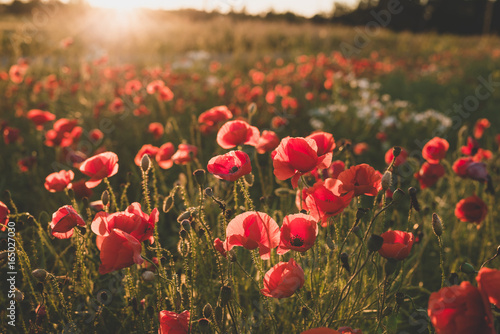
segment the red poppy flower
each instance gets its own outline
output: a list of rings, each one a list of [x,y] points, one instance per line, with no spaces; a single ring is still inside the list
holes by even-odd
[[[125,268],[134,264],[142,264],[144,261],[141,256],[141,249],[142,251],[141,243],[136,238],[125,232],[119,229],[112,229],[109,234],[103,238],[100,248],[100,254],[101,264],[99,268],[99,272],[101,275]]]
[[[267,130],[264,130],[259,138],[256,148],[258,154],[263,154],[267,152],[272,151],[279,145],[280,141],[279,137],[277,136],[275,132]]]
[[[297,137],[295,138],[287,137],[282,139],[279,145],[272,154],[274,174],[279,180],[285,180],[292,177],[291,181],[293,188],[297,187],[300,176],[313,170],[316,168],[328,168],[331,163],[331,158],[326,153],[324,156],[318,157],[318,149],[315,139]]]
[[[401,148],[401,151],[399,155],[396,159],[394,166],[398,166],[406,162],[406,161],[409,155],[407,150],[403,148]],[[388,150],[385,155],[385,161],[388,166],[392,161],[394,157],[393,153],[393,149],[392,148]]]
[[[67,205],[60,208],[53,214],[51,224],[50,222],[51,234],[55,237],[61,239],[66,239],[70,238],[73,234],[73,228],[78,225],[81,226],[85,226],[85,222],[81,216],[77,214],[73,207],[69,205]]]
[[[482,199],[475,195],[460,200],[457,204],[455,208],[455,215],[460,221],[465,222],[471,222],[475,223],[479,225],[485,218],[487,214],[488,210],[486,203]]]
[[[474,127],[474,136],[476,139],[480,139],[483,136],[485,129],[489,128],[491,125],[491,124],[488,119],[484,118],[480,119],[478,119]]]
[[[160,91],[161,89],[162,88],[166,86],[162,80],[155,80],[148,84],[146,89],[148,94],[153,94]]]
[[[326,161],[331,161],[333,155],[333,151],[336,146],[335,141],[332,134],[320,131],[315,132],[305,138],[313,139],[316,143],[318,148],[317,150],[317,154],[319,158],[324,158],[329,160]]]
[[[125,94],[130,95],[131,95],[138,91],[142,88],[142,85],[140,81],[135,79],[131,80],[129,80],[125,85]]]
[[[304,285],[305,281],[304,271],[292,258],[287,262],[280,262],[269,270],[265,275],[263,282],[265,287],[260,292],[266,296],[280,299],[290,297],[299,289]]]
[[[431,164],[437,164],[444,158],[449,147],[449,144],[447,140],[437,137],[435,137],[425,144],[422,150],[422,155],[424,159]]]
[[[294,250],[300,252],[305,252],[313,246],[318,233],[318,221],[312,216],[300,213],[285,216],[283,222],[280,233],[280,243],[278,247],[277,253],[281,255],[284,254],[290,250]]]
[[[206,111],[199,115],[198,120],[199,126],[200,124],[200,129],[202,133],[207,134],[211,132],[216,129],[217,125],[222,122],[230,119],[234,116],[229,109],[225,106],[216,106]]]
[[[80,166],[80,171],[84,174],[92,178],[84,184],[89,188],[93,188],[100,184],[102,180],[107,177],[110,177],[116,174],[118,170],[118,157],[115,153],[111,152],[105,152],[94,156],[84,161]]]
[[[329,178],[324,181],[318,181],[313,186],[306,190],[305,206],[303,208],[310,211],[311,216],[320,221],[322,226],[326,227],[328,222],[328,218],[336,215],[342,212],[351,202],[353,192],[348,192],[344,194],[339,193],[343,183],[339,180]]]
[[[82,179],[71,183],[71,189],[73,189],[76,198],[81,199],[85,197],[90,198],[92,195],[93,191],[85,185],[85,181],[86,180]]]
[[[134,163],[138,166],[141,166],[141,162],[142,158],[145,154],[148,154],[151,159],[155,159],[157,152],[158,154],[159,148],[150,144],[146,144],[141,147],[141,148],[136,155],[134,159]]]
[[[345,164],[343,161],[337,160],[335,161],[333,161],[331,165],[326,171],[327,173],[325,177],[328,178],[330,178],[337,179],[341,172],[343,172],[345,169]]]
[[[174,98],[174,94],[170,88],[166,86],[164,87],[162,87],[159,91],[158,99],[162,101],[170,101]]]
[[[225,149],[229,149],[237,146],[246,144],[247,145],[256,146],[260,137],[260,133],[258,129],[254,126],[250,126],[247,122],[239,120],[226,122],[219,130],[217,136],[217,142],[221,147]]]
[[[462,146],[461,149],[461,153],[468,156],[474,156],[477,152],[480,147],[478,141],[472,138],[473,137],[468,137],[467,142],[467,146]]]
[[[13,64],[9,70],[9,76],[12,82],[18,84],[22,82],[26,73],[28,68],[28,64],[15,64],[14,66]]]
[[[6,225],[9,221],[9,216],[10,212],[6,204],[0,201],[0,224]],[[6,227],[4,226],[0,226],[0,231],[5,231],[6,229]]]
[[[207,166],[207,170],[217,178],[222,179],[228,181],[236,181],[242,176],[249,174],[252,170],[252,168],[249,156],[245,152],[239,151],[232,151],[222,155],[216,156],[210,159]]]
[[[218,238],[217,237],[214,241],[214,248],[224,257],[226,257],[227,253],[224,247],[224,243]]]
[[[266,260],[270,258],[270,254],[271,250],[279,245],[280,239],[280,234],[279,227],[275,221],[268,215],[266,213],[254,211],[248,211],[237,216],[230,221],[226,229],[226,236],[225,247],[226,251],[230,251],[234,246],[241,246],[247,249],[251,250],[259,248],[259,253],[262,259]]]
[[[61,118],[54,123],[53,128],[46,132],[46,136],[45,145],[52,147],[56,146],[65,147],[72,145],[74,141],[78,139],[82,131],[81,127],[76,127],[78,120],[70,120],[65,118]]]
[[[175,164],[184,165],[190,162],[194,158],[196,157],[197,153],[198,150],[196,146],[187,144],[179,144],[177,150],[172,157],[172,159]]]
[[[459,176],[465,178],[467,177],[467,167],[472,163],[472,159],[469,157],[462,157],[464,158],[460,158],[455,161],[452,167],[453,171]]]
[[[486,150],[481,148],[479,148],[474,156],[472,157],[473,161],[478,162],[486,160],[490,160],[493,156],[493,154],[490,150]]]
[[[338,178],[342,183],[339,189],[340,193],[344,195],[348,193],[352,193],[352,198],[360,195],[366,195],[373,196],[377,195],[381,180],[381,175],[372,167],[367,164],[360,164],[352,167],[340,173]]]
[[[422,189],[435,185],[440,178],[446,173],[444,167],[440,164],[431,164],[425,161],[418,173],[415,173],[414,177],[418,180]]]
[[[62,191],[67,188],[73,179],[74,175],[73,171],[61,170],[61,171],[49,174],[46,178],[44,185],[47,190],[51,192],[55,192]]]
[[[317,327],[319,328],[315,328],[304,331],[299,334],[340,334],[338,331],[324,327]]]
[[[437,334],[467,334],[474,333],[495,334],[492,324],[492,315],[489,305],[486,305],[480,292],[477,288],[471,285],[467,280],[458,285],[454,285],[449,287],[445,287],[430,295],[428,306],[428,314]]]
[[[155,158],[160,168],[164,169],[168,169],[172,167],[173,166],[173,162],[172,158],[175,152],[175,148],[173,144],[171,142],[167,142],[161,146],[160,147],[157,152]]]
[[[43,125],[47,122],[55,120],[56,116],[54,114],[47,111],[43,111],[38,109],[33,109],[27,112],[27,118],[31,120],[37,126],[35,127],[39,130],[43,130]]]
[[[100,142],[104,137],[104,136],[103,132],[98,129],[92,129],[89,133],[89,137],[94,144]]]
[[[162,124],[158,122],[152,122],[154,123],[150,123],[148,127],[148,132],[152,134],[155,140],[158,140],[164,133],[164,128]]]
[[[406,258],[409,254],[412,248],[414,241],[414,237],[412,233],[408,233],[401,231],[387,231],[380,236],[384,239],[382,247],[378,251],[381,256],[385,258],[390,259],[401,260]]]
[[[108,107],[108,108],[113,114],[123,113],[125,109],[125,105],[122,99],[118,97],[116,97],[110,104]]]
[[[12,127],[6,126],[3,131],[3,138],[6,145],[17,142],[22,143],[23,139],[20,135],[20,130]]]
[[[188,334],[190,330],[190,312],[186,310],[179,314],[173,312],[164,310],[159,313],[159,321],[160,323],[159,334]]]
[[[354,144],[353,151],[355,155],[361,155],[365,153],[369,150],[369,146],[367,143],[363,142]]]
[[[486,296],[491,304],[495,305],[496,307],[500,307],[500,270],[492,269],[484,267],[480,269],[476,278],[478,285],[478,287],[482,294]]]

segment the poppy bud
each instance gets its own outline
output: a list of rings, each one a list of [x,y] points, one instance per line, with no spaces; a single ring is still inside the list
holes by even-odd
[[[183,220],[190,219],[192,216],[192,212],[189,210],[187,210],[183,212],[178,216],[177,220],[179,223],[183,221]]]
[[[154,273],[148,270],[148,271],[143,272],[142,275],[143,280],[147,282],[151,282],[154,281],[155,277]]]
[[[410,187],[408,190],[411,202],[411,206],[418,212],[421,208],[416,195],[417,193],[417,189],[413,187]]]
[[[75,194],[73,189],[71,188],[67,190],[68,192],[68,197],[71,198],[69,199],[73,201],[75,198]]]
[[[197,183],[200,187],[203,187],[206,181],[206,171],[203,169],[198,169],[194,171],[193,174]]]
[[[340,254],[340,259],[342,263],[342,267],[344,267],[350,274],[350,266],[348,260],[348,254],[344,252]]]
[[[46,270],[42,269],[36,269],[32,271],[32,275],[38,280],[41,282],[43,282],[46,278],[48,274]]]
[[[245,174],[244,177],[245,182],[248,186],[252,186],[254,182],[255,177],[254,176],[252,173],[248,173],[250,174]]]
[[[355,226],[352,228],[352,232],[361,240],[362,240],[364,236],[362,231],[360,227],[359,226]]]
[[[402,149],[400,148],[402,147],[396,146],[394,147],[393,148],[393,154],[394,158],[397,158],[400,154]]]
[[[356,212],[356,220],[359,221],[369,210],[370,209],[362,208],[358,208]]]
[[[198,320],[198,324],[199,328],[202,333],[207,333],[209,331],[210,327],[210,322],[209,320],[205,318],[202,318]]]
[[[326,242],[327,246],[331,249],[330,250],[334,251],[336,248],[335,244],[331,238],[326,238]]]
[[[151,162],[150,158],[148,154],[144,154],[142,157],[141,162],[141,169],[143,173],[147,173],[149,170],[151,166]]]
[[[473,274],[477,273],[472,265],[468,263],[463,263],[460,268],[461,271],[467,274]]]
[[[385,190],[389,189],[390,186],[392,182],[392,174],[390,171],[386,171],[382,177],[381,182],[382,188],[385,192]]]
[[[106,190],[102,193],[101,198],[101,200],[103,204],[103,206],[108,206],[110,198],[110,195],[108,190]]]
[[[208,303],[204,306],[203,311],[203,316],[206,318],[211,318],[213,311],[211,304]]]
[[[204,192],[207,197],[213,197],[213,189],[210,187],[206,187],[208,188],[205,188]]]
[[[223,286],[221,287],[220,296],[220,301],[222,306],[225,306],[230,301],[231,297],[232,290],[230,286]]]
[[[257,111],[257,106],[255,102],[252,102],[248,107],[248,112],[249,116],[253,116]]]
[[[443,226],[441,218],[435,213],[433,213],[432,218],[432,224],[433,230],[436,235],[438,237],[442,235],[443,230]]]
[[[191,228],[191,223],[188,219],[184,219],[183,221],[182,219],[181,225],[184,230],[189,231]]]
[[[217,323],[220,324],[222,320],[222,312],[223,314],[221,306],[217,306],[214,311],[214,316]]]
[[[390,276],[391,275],[396,271],[398,262],[394,259],[388,259],[384,266],[384,269],[386,276]]]
[[[371,252],[375,252],[381,249],[384,242],[384,238],[378,235],[372,234],[367,243],[368,250]]]
[[[178,311],[181,307],[182,299],[181,295],[179,291],[177,291],[175,297],[174,302],[176,311],[177,309]]]
[[[186,230],[182,229],[181,229],[179,233],[180,237],[184,240],[188,239],[188,232]]]
[[[394,202],[398,202],[402,200],[405,196],[405,194],[399,187],[393,194],[393,200]]]
[[[167,213],[168,212],[172,209],[174,202],[173,196],[169,196],[167,197],[166,197],[163,203],[163,212]]]
[[[40,293],[43,293],[44,289],[44,284],[42,282],[38,282],[35,287],[35,290]]]

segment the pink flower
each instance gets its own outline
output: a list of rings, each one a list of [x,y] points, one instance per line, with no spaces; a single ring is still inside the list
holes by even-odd
[[[80,166],[80,171],[84,174],[92,178],[88,181],[84,184],[89,188],[93,188],[100,184],[103,178],[114,176],[118,171],[118,157],[115,153],[111,152],[105,152],[94,156],[84,161]]]
[[[71,205],[67,205],[60,208],[53,214],[51,224],[50,222],[51,234],[55,237],[61,239],[66,239],[71,238],[74,232],[73,228],[78,225],[81,226],[85,226],[85,222],[81,216],[77,214],[77,213]]]
[[[229,149],[237,146],[247,144],[245,145],[257,146],[260,135],[259,131],[255,126],[250,126],[247,122],[239,120],[231,121],[224,124],[219,130],[217,136],[217,142],[221,147],[225,149]]]
[[[317,220],[312,216],[300,213],[296,214],[288,215],[284,218],[280,233],[280,243],[278,247],[277,253],[281,255],[284,254],[290,250],[294,250],[300,252],[305,252],[313,246],[318,233],[318,227]]]
[[[264,282],[264,288],[260,290],[262,294],[266,296],[280,299],[292,296],[295,292],[303,286],[305,282],[304,270],[292,259],[287,262],[280,262],[269,270],[265,275],[263,282]]]
[[[231,152],[211,158],[207,166],[207,170],[217,178],[222,179],[228,181],[236,181],[241,177],[250,173],[251,173],[252,169],[249,156],[245,152],[241,151],[231,151]]]
[[[73,171],[61,170],[61,171],[49,174],[46,178],[44,185],[47,190],[51,192],[57,192],[62,191],[67,188],[70,183],[73,179],[74,175]]]

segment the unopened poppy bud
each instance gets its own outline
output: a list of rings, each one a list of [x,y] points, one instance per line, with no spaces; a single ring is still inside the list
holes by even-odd
[[[410,187],[408,190],[411,202],[411,206],[418,212],[421,208],[416,195],[417,195],[417,189],[413,187]]]
[[[181,223],[182,228],[187,231],[189,231],[191,228],[191,223],[188,219],[184,219]]]
[[[174,299],[175,309],[178,310],[181,308],[182,301],[182,297],[179,291],[177,291]]]
[[[443,230],[443,226],[441,218],[435,213],[433,213],[432,218],[432,224],[433,230],[436,235],[438,237],[442,235]]]
[[[208,303],[204,306],[203,311],[203,316],[206,318],[211,318],[213,311],[211,304]]]
[[[220,324],[222,320],[222,316],[223,312],[222,311],[222,307],[217,305],[214,311],[214,316],[217,323]]]
[[[237,257],[235,252],[236,251],[232,250],[227,253],[228,256],[228,260],[231,262],[235,262],[237,261]]]
[[[108,190],[107,190],[103,191],[103,192],[101,196],[101,200],[103,204],[103,206],[108,206],[110,199],[110,195]]]
[[[361,240],[362,240],[364,236],[362,231],[360,227],[358,226],[354,226],[352,229],[352,234],[353,232],[356,236],[357,237]]]
[[[231,298],[232,290],[230,286],[223,286],[221,287],[220,296],[220,301],[222,306],[225,306],[229,302]]]
[[[182,229],[181,229],[179,233],[180,237],[184,240],[188,239],[188,232],[186,230]]]
[[[251,173],[244,175],[244,178],[245,182],[248,186],[252,186],[254,182],[254,175]]]
[[[348,260],[348,254],[344,252],[340,254],[340,259],[343,267],[349,272],[350,272],[350,266]]]
[[[198,169],[194,171],[193,174],[197,183],[200,187],[203,187],[206,181],[206,171],[203,169]]]
[[[212,197],[213,195],[213,189],[210,187],[206,187],[208,188],[205,188],[204,192],[207,197]]]
[[[142,275],[143,280],[147,282],[151,282],[155,280],[155,274],[152,272],[148,270],[148,271],[143,272]]]
[[[332,239],[327,237],[326,239],[326,243],[327,245],[330,249],[330,250],[334,251],[336,248],[335,244]]]
[[[202,333],[207,333],[210,329],[210,324],[209,320],[205,318],[202,318],[198,320],[198,324],[199,328]]]
[[[405,296],[403,293],[399,292],[397,292],[396,295],[396,302],[399,306],[403,306],[404,302]]]
[[[192,216],[192,212],[189,210],[187,210],[183,212],[178,216],[177,220],[179,223],[183,221],[183,220],[190,219]]]
[[[375,252],[381,249],[382,245],[383,245],[384,241],[383,237],[380,236],[375,234],[372,234],[368,240],[367,245],[369,251],[371,252]]]
[[[381,182],[382,188],[385,192],[385,190],[389,189],[390,186],[392,182],[392,174],[390,171],[386,171],[382,177]]]
[[[396,271],[398,263],[397,260],[393,259],[388,259],[384,266],[384,271],[386,276],[390,276],[391,275]]]
[[[48,274],[46,270],[42,269],[36,269],[32,271],[32,275],[38,280],[41,282],[43,282],[46,278]]]
[[[141,168],[143,173],[147,173],[149,170],[151,166],[151,162],[150,158],[148,154],[144,154],[142,157],[141,162]]]
[[[251,117],[252,116],[257,112],[257,106],[255,102],[252,102],[248,107],[248,113]]]
[[[400,148],[402,147],[396,146],[394,147],[393,148],[393,154],[394,158],[397,158],[400,154],[402,149]]]
[[[38,282],[35,286],[35,290],[39,293],[43,293],[44,289],[44,284],[42,282]]]
[[[405,196],[405,193],[399,188],[395,190],[393,194],[393,200],[394,202],[398,202],[402,200]]]
[[[166,197],[163,203],[163,212],[167,213],[168,212],[172,209],[174,202],[173,196],[169,196],[167,197]]]
[[[14,299],[18,302],[22,301],[24,299],[24,295],[21,291],[16,288],[14,292]]]
[[[463,263],[460,268],[461,271],[467,274],[475,274],[476,272],[474,268],[471,264],[467,263]]]

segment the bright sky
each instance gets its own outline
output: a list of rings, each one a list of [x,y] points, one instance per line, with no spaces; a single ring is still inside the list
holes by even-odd
[[[216,9],[223,12],[230,10],[232,8],[237,11],[246,6],[247,13],[256,14],[269,11],[272,7],[277,12],[291,11],[306,16],[312,16],[318,13],[330,13],[333,7],[334,0],[238,0],[185,0],[181,1],[177,0],[86,0],[89,4],[95,7],[101,7],[121,9],[130,9],[139,7],[169,9],[192,8],[203,10],[212,10]],[[360,0],[336,0],[348,4],[355,4]]]

